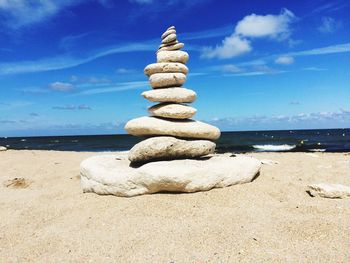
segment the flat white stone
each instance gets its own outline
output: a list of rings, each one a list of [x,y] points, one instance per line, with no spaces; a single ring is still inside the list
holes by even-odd
[[[195,108],[186,105],[174,103],[162,103],[153,106],[148,109],[149,113],[154,116],[162,117],[166,118],[183,119],[187,119],[193,117],[197,111]]]
[[[159,49],[157,52],[163,51],[167,51],[178,50],[184,47],[184,43],[175,43],[177,44],[162,47],[160,48]]]
[[[157,61],[158,63],[163,62],[177,62],[185,64],[188,61],[189,57],[188,53],[184,51],[178,50],[174,50],[176,51],[163,51],[157,52]]]
[[[177,40],[164,44],[162,44],[158,47],[160,48],[168,46],[171,46],[176,44],[180,42]]]
[[[149,76],[156,73],[182,73],[186,75],[188,73],[188,69],[187,66],[181,63],[173,63],[169,62],[171,63],[155,63],[147,65],[144,70],[145,75]]]
[[[162,34],[161,39],[163,39],[169,35],[172,34],[176,34],[176,30],[174,29],[171,29],[167,30]]]
[[[175,26],[170,26],[169,29],[168,27],[166,31],[173,29],[175,29]]]
[[[173,192],[188,192],[205,191],[214,188],[220,188],[237,184],[241,184],[250,182],[256,177],[259,172],[261,164],[259,160],[248,157],[231,157],[216,155],[208,159],[196,160],[185,159],[185,160],[160,161],[148,163],[138,168],[130,167],[130,162],[127,158],[127,154],[92,156],[81,163],[80,173],[83,192],[92,192],[103,195],[113,195],[127,197],[164,191]]]
[[[152,102],[168,102],[185,103],[189,103],[195,101],[196,97],[196,93],[192,90],[180,87],[175,87],[173,88],[156,89],[152,90],[146,91],[141,94],[143,97]]]
[[[176,86],[180,86],[184,84],[186,80],[186,75],[182,73],[155,73],[150,76],[149,81],[152,88],[160,88]]]
[[[170,34],[163,39],[162,38],[162,43],[164,44],[168,44],[167,43],[175,41],[177,38],[176,34],[172,33],[173,34]]]
[[[147,162],[157,160],[171,160],[176,159],[195,158],[203,156],[214,153],[216,145],[214,142],[207,140],[183,140],[168,136],[162,136],[156,137],[149,138],[138,143],[131,149],[129,153],[128,158],[131,162]]]
[[[184,120],[166,119],[155,117],[141,117],[128,121],[125,126],[125,130],[130,134],[136,136],[161,136],[165,135],[184,138],[206,139],[211,140],[217,140],[220,136],[220,131],[217,127],[198,121],[188,119]]]
[[[350,186],[347,186],[339,184],[332,184],[321,183],[317,184],[313,184],[309,185],[308,184],[307,191],[311,196],[318,196],[326,198],[341,198],[350,197]]]

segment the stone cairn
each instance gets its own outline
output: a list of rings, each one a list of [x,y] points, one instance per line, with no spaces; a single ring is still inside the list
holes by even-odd
[[[188,52],[179,50],[185,47],[183,43],[178,42],[175,27],[171,26],[161,35],[162,41],[157,52],[157,63],[150,64],[144,69],[144,73],[148,76],[152,90],[146,91],[140,94],[149,101],[158,103],[148,109],[151,117],[143,117],[131,120],[126,124],[125,128],[128,133],[135,136],[141,136],[150,137],[135,145],[129,152],[128,158],[131,162],[138,163],[160,160],[167,160],[187,158],[196,158],[207,155],[214,152],[216,145],[213,141],[220,137],[220,130],[212,125],[190,119],[193,117],[197,110],[187,105],[196,99],[196,93],[192,90],[182,87],[186,80],[188,69],[185,65],[189,58]]]

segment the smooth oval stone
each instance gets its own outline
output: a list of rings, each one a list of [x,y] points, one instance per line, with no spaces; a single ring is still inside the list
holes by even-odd
[[[186,79],[186,75],[182,73],[155,73],[150,76],[149,80],[152,87],[153,88],[162,88],[176,86],[180,86],[185,83]]]
[[[164,51],[177,50],[178,50],[184,47],[184,43],[178,43],[173,45],[167,46],[166,46],[159,48],[160,49],[156,52]]]
[[[169,35],[172,34],[176,34],[176,30],[174,29],[170,29],[166,31],[162,34],[161,39],[163,39]]]
[[[162,43],[165,44],[176,40],[177,39],[177,35],[173,33],[174,34],[171,34],[166,37],[162,40]]]
[[[158,47],[161,48],[167,46],[175,45],[176,44],[180,42],[177,40],[174,41],[166,44],[162,44]]]
[[[168,27],[166,31],[173,29],[175,29],[175,26],[170,26],[169,29]]]
[[[195,101],[196,97],[196,93],[192,90],[184,88],[178,87],[174,87],[172,88],[158,89],[146,91],[141,94],[143,97],[152,102],[168,102],[185,103],[189,103]]]
[[[160,136],[165,135],[186,138],[192,138],[214,140],[218,139],[220,136],[220,130],[216,127],[199,121],[189,120],[174,120],[164,119],[156,117],[141,117],[128,121],[125,126],[125,130],[130,134],[136,136]]]
[[[180,119],[187,119],[193,117],[197,111],[195,108],[186,105],[173,103],[163,103],[152,106],[148,109],[149,113],[155,116],[167,118]]]
[[[147,65],[144,70],[145,75],[149,76],[156,73],[180,73],[187,74],[188,72],[188,67],[181,63],[175,63],[169,62],[167,63],[155,63]]]
[[[129,151],[128,158],[131,162],[145,162],[159,160],[186,159],[187,158],[196,158],[210,154],[214,153],[216,145],[214,142],[207,140],[183,140],[168,136],[162,136],[160,137],[154,137],[144,140],[137,144]]]
[[[188,61],[189,57],[188,53],[184,51],[178,50],[174,51],[161,51],[157,53],[157,61],[158,63],[165,62],[179,62],[184,64]]]

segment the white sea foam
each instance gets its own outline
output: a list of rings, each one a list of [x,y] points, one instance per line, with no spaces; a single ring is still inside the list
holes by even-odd
[[[260,151],[288,151],[293,149],[297,146],[296,145],[292,145],[284,144],[282,145],[253,145],[254,148]]]
[[[323,152],[327,150],[325,149],[311,149],[308,151],[317,152]]]

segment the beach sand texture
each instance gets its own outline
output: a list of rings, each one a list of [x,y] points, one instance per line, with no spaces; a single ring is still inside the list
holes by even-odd
[[[350,156],[342,153],[252,153],[247,155],[262,159],[274,160],[280,163],[263,166],[259,177],[251,183],[203,192],[188,194],[177,194],[165,193],[125,198],[110,196],[101,196],[91,193],[83,194],[80,187],[79,166],[81,161],[98,153],[61,152],[53,151],[10,151],[0,152],[0,262],[266,262],[350,262],[350,199],[311,198],[305,191],[307,185],[316,182],[335,183],[350,185]],[[24,178],[25,180],[7,181],[15,178]]]

